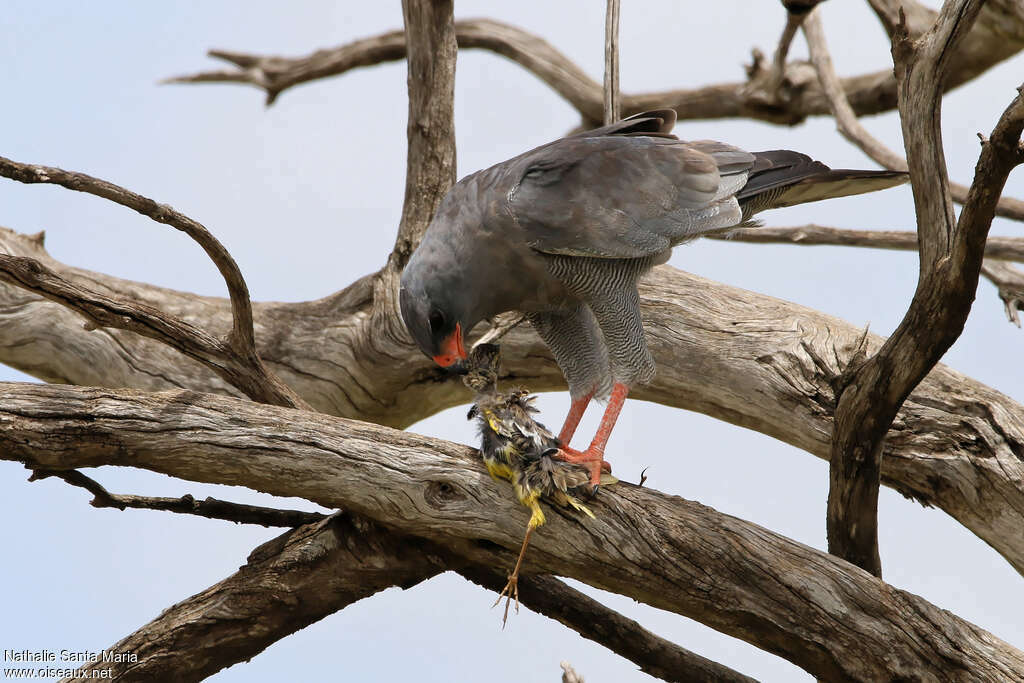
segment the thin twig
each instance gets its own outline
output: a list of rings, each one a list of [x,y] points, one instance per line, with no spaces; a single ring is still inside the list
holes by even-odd
[[[289,407],[308,408],[308,404],[279,380],[265,367],[255,347],[252,307],[247,286],[237,264],[223,245],[202,225],[168,206],[101,179],[57,168],[27,164],[0,157],[0,175],[27,184],[54,184],[107,199],[184,232],[195,240],[215,264],[226,282],[232,307],[232,330],[224,342],[190,324],[140,303],[112,298],[66,280],[33,259],[4,255],[0,259],[0,278],[35,292],[79,312],[96,325],[129,330],[160,341],[205,364],[253,400]]]
[[[1004,303],[1004,308],[1008,321],[1020,328],[1021,322],[1018,311],[1024,310],[1024,272],[1004,262],[995,260],[985,260],[981,268],[982,274],[996,285],[1000,297]]]
[[[604,125],[608,125],[621,119],[619,72],[619,32],[620,0],[607,0],[606,9],[605,38],[605,67],[603,92],[604,96]]]
[[[906,160],[875,138],[861,125],[848,100],[834,68],[828,49],[819,11],[812,11],[803,22],[803,29],[807,42],[812,62],[817,72],[820,83],[831,108],[840,133],[848,140],[860,148],[870,157],[890,170],[907,171]]]
[[[49,470],[35,469],[28,481],[36,481],[51,477],[59,478],[71,485],[82,488],[93,494],[92,507],[124,510],[128,508],[167,511],[247,524],[254,524],[266,527],[296,527],[325,519],[325,514],[295,510],[286,510],[236,503],[208,497],[201,501],[188,494],[179,498],[142,496],[127,494],[112,494],[96,481],[77,470]]]
[[[808,44],[810,55],[823,90],[837,124],[837,128],[841,134],[879,164],[891,170],[908,171],[907,160],[873,136],[861,125],[848,99],[842,83],[836,73],[828,49],[824,31],[818,11],[814,11],[803,21],[803,30]],[[997,215],[1019,221],[1024,220],[1024,201],[1003,196],[997,204]],[[967,201],[969,187],[950,181],[949,186],[953,200],[961,205]]]
[[[474,348],[482,344],[489,344],[496,343],[526,319],[522,313],[515,311],[509,311],[496,316],[490,321],[491,325],[490,329],[478,340],[473,345]]]
[[[562,683],[585,683],[584,679],[580,674],[579,675],[568,661],[563,661],[559,663],[563,673],[561,679]]]
[[[917,233],[908,231],[848,230],[810,224],[805,226],[744,228],[723,234],[709,235],[710,239],[756,243],[793,244],[807,246],[831,245],[910,251],[918,251]],[[1009,321],[1020,327],[1020,322],[1017,312],[1018,308],[1024,308],[1024,274],[998,260],[1024,262],[1024,238],[1004,237],[990,237],[985,244],[985,259],[982,265],[981,273],[995,285],[1004,304]]]
[[[842,229],[814,224],[807,224],[802,226],[742,228],[723,234],[707,235],[707,239],[753,243],[783,243],[814,246],[824,245],[917,251],[917,233],[912,231]],[[1024,238],[995,236],[988,239],[985,246],[985,257],[990,258],[1024,263]]]
[[[82,173],[66,171],[58,168],[26,164],[0,157],[0,175],[27,184],[43,183],[60,185],[66,188],[104,198],[133,210],[157,222],[166,224],[190,236],[204,251],[213,262],[225,281],[232,305],[233,325],[228,341],[244,355],[255,355],[252,308],[247,285],[236,262],[224,246],[201,224],[170,207],[109,182]]]
[[[781,93],[780,89],[784,80],[786,68],[786,61],[793,38],[810,11],[823,0],[783,0],[783,4],[787,12],[787,19],[774,54],[772,66],[764,90],[775,97]]]

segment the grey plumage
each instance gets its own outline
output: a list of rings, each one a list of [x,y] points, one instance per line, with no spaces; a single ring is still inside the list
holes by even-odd
[[[607,395],[613,386],[622,386],[619,403],[630,386],[651,379],[655,368],[645,341],[638,305],[637,280],[650,268],[667,260],[674,246],[702,235],[729,230],[767,209],[881,189],[906,182],[907,174],[887,171],[833,170],[801,153],[784,150],[751,153],[715,140],[684,142],[672,136],[676,112],[662,109],[552,142],[462,179],[447,195],[402,275],[400,306],[409,331],[422,349],[444,366],[466,357],[460,341],[479,321],[510,309],[523,311],[563,368],[574,402]],[[562,435],[572,433],[568,420]]]

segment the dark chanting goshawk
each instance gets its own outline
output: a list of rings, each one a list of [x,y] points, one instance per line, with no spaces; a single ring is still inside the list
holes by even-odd
[[[666,262],[674,246],[705,234],[727,231],[748,222],[754,214],[764,210],[884,189],[907,181],[907,174],[893,171],[833,170],[799,152],[780,150],[751,153],[718,141],[681,141],[672,134],[677,114],[669,109],[638,114],[614,124],[560,139],[463,178],[448,192],[401,276],[400,305],[406,326],[419,347],[441,367],[455,368],[466,360],[465,337],[478,322],[506,311],[521,310],[549,348],[567,380],[572,404],[558,437],[562,458],[585,465],[595,486],[600,480],[605,447],[631,386],[649,381],[656,371],[642,328],[637,282],[652,266]],[[600,425],[589,447],[582,452],[568,447],[588,403],[594,398],[608,400]]]

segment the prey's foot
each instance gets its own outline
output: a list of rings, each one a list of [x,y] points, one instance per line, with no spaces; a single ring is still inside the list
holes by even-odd
[[[508,582],[498,597],[492,608],[496,606],[501,602],[502,598],[506,599],[502,625],[504,629],[507,622],[510,604],[514,599],[515,603],[516,614],[519,610],[518,585],[518,572],[509,575]]]
[[[603,460],[603,453],[593,449],[589,449],[586,451],[580,451],[567,447],[560,448],[556,457],[565,461],[582,465],[587,468],[590,475],[590,482],[596,493],[596,487],[601,483],[602,477],[602,473],[611,474],[611,465],[607,462]]]

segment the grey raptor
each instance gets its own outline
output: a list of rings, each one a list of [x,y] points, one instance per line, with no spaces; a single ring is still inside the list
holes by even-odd
[[[631,386],[649,381],[656,370],[642,328],[637,281],[648,269],[667,260],[674,246],[697,237],[749,224],[752,215],[764,210],[883,189],[906,182],[908,174],[890,171],[834,170],[800,152],[777,150],[751,153],[715,140],[681,141],[672,134],[677,114],[669,109],[640,113],[614,124],[554,141],[462,179],[447,194],[401,276],[400,307],[406,326],[419,347],[441,367],[458,368],[466,358],[465,337],[479,321],[509,310],[521,310],[550,349],[567,380],[572,404],[559,435],[561,458],[586,465],[595,487],[606,464],[603,459],[604,449]],[[597,433],[585,452],[568,447],[588,404],[593,399],[609,399]]]

